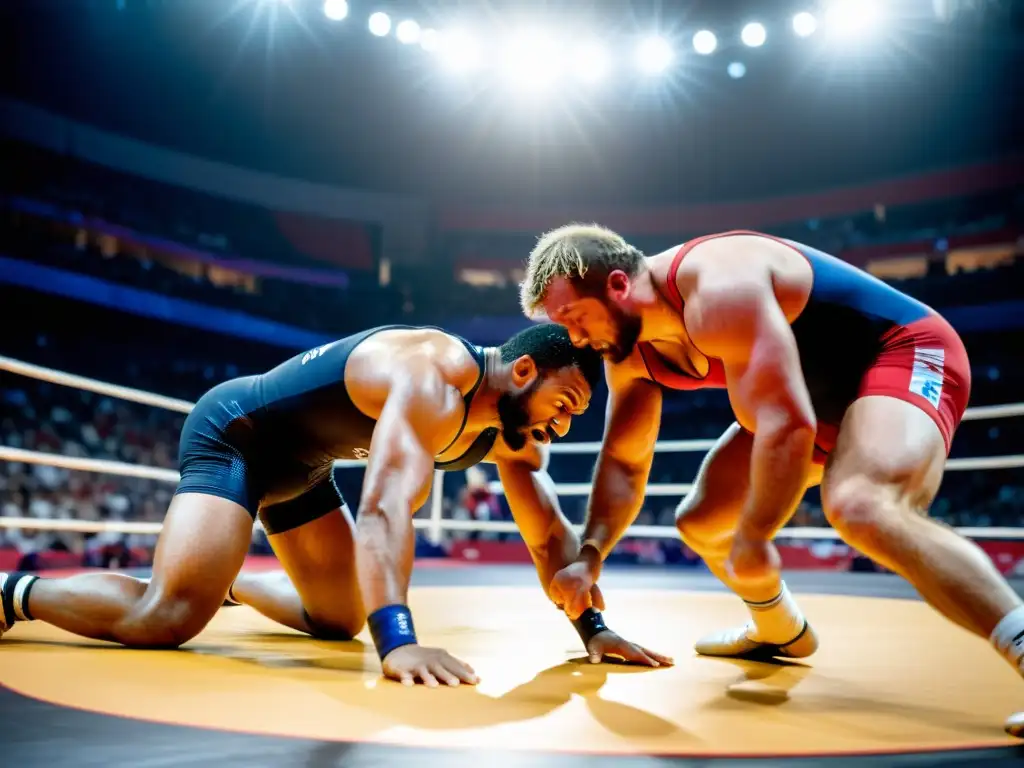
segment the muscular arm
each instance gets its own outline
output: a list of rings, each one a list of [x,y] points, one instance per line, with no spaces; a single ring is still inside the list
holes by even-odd
[[[720,358],[725,366],[729,397],[738,421],[755,435],[751,458],[750,490],[741,516],[738,533],[753,538],[769,539],[791,516],[805,490],[811,466],[816,428],[816,421],[800,363],[796,341],[786,315],[775,296],[770,275],[759,281],[756,275],[738,281],[734,273],[721,280],[714,278],[703,280],[686,299],[686,323],[694,342],[704,353]]]
[[[579,551],[579,539],[560,509],[554,483],[547,471],[548,457],[547,450],[541,446],[531,446],[515,455],[509,456],[499,451],[494,459],[512,515],[534,562],[540,580],[545,593],[550,595],[551,580],[559,570],[575,560]]]
[[[575,561],[579,552],[579,538],[560,510],[555,484],[547,472],[548,452],[543,446],[532,446],[511,456],[502,456],[499,450],[494,459],[514,518],[533,560],[543,588],[550,599],[561,607],[552,590],[552,582],[557,573]],[[672,665],[672,659],[625,640],[608,628],[600,611],[604,608],[600,590],[594,585],[590,593],[594,605],[571,619],[593,662],[599,661],[606,655],[649,666]]]
[[[596,468],[579,559],[586,562],[595,572],[633,522],[641,509],[654,454],[654,446],[660,426],[662,395],[658,386],[623,366],[607,366],[609,391],[604,438]]]
[[[385,606],[406,603],[414,553],[414,530],[410,516],[427,500],[433,475],[433,464],[438,445],[451,431],[452,420],[461,420],[462,398],[458,390],[446,383],[437,370],[427,363],[397,374],[374,430],[356,525],[356,565],[365,609],[369,615]]]

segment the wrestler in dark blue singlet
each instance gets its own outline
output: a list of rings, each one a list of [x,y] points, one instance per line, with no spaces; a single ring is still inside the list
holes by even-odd
[[[175,494],[202,493],[229,499],[246,508],[255,519],[258,512],[268,533],[279,533],[298,526],[340,507],[344,502],[333,480],[333,462],[337,459],[366,459],[376,422],[359,410],[350,397],[344,381],[345,367],[354,348],[374,334],[387,330],[419,330],[410,326],[392,325],[370,329],[293,357],[266,373],[234,379],[214,387],[201,398],[184,423],[179,446],[180,481]],[[465,453],[452,461],[434,464],[438,469],[457,470],[476,464],[487,455],[500,432],[496,427],[484,430]],[[484,377],[484,354],[482,349],[456,336],[478,363],[480,373],[476,383],[465,397],[467,417],[470,403]]]

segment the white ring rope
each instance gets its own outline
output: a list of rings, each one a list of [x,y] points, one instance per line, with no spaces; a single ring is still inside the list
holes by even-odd
[[[182,413],[189,413],[195,405],[187,401],[168,397],[70,374],[16,360],[5,356],[0,356],[0,369],[27,377],[56,384],[84,390],[142,404],[161,408]]]
[[[189,413],[195,405],[190,402],[66,373],[20,361],[0,355],[0,369],[44,381],[182,413]],[[45,465],[59,468],[176,483],[180,480],[180,474],[174,470],[106,460],[83,458],[0,446],[0,461]],[[164,524],[117,521],[84,521],[22,517],[0,517],[0,529],[9,528],[64,531],[84,533],[111,532],[130,534],[159,534]],[[482,521],[442,519],[439,492],[433,505],[431,519],[413,519],[414,527],[430,529],[435,535],[443,530],[506,533],[516,533],[519,529],[513,521]],[[947,460],[946,469],[952,471],[1013,468],[1024,468],[1024,453],[997,457],[960,458]],[[962,420],[998,419],[1024,415],[1024,403],[968,408]],[[716,440],[669,440],[655,442],[657,452],[687,452],[711,449]],[[831,528],[794,527],[783,529],[778,538],[795,539],[839,539]],[[961,534],[973,538],[1020,538],[1022,531],[1018,528],[957,528]],[[626,535],[631,538],[677,538],[675,526],[632,526]],[[576,442],[572,443],[554,443],[549,446],[552,453],[579,454],[600,452],[601,442]],[[646,496],[683,496],[693,487],[690,483],[661,483],[647,486]],[[591,491],[591,483],[556,483],[559,495],[588,496]],[[359,467],[365,465],[365,460],[337,460],[335,467]],[[489,482],[489,489],[496,494],[504,493],[500,482]],[[438,470],[435,480],[444,474]]]
[[[118,533],[142,535],[158,535],[162,530],[164,524],[155,522],[99,521],[15,517],[0,517],[0,529],[23,529],[57,531],[77,533]],[[519,527],[512,521],[483,521],[444,519],[440,521],[440,530],[487,533],[519,533]],[[835,530],[827,527],[785,527],[776,535],[776,540],[842,541]],[[1022,529],[1009,527],[961,527],[955,529],[963,536],[974,539],[1001,539],[1017,540],[1022,537]],[[623,538],[664,539],[678,539],[678,532],[674,525],[632,525]],[[436,522],[422,518],[413,518],[413,524],[416,529],[432,529]],[[582,533],[583,525],[572,525],[578,534]]]
[[[180,474],[175,470],[131,464],[116,461],[71,457],[59,454],[54,454],[0,446],[0,460],[5,461],[49,466],[71,470],[83,471],[176,483],[180,481]]]

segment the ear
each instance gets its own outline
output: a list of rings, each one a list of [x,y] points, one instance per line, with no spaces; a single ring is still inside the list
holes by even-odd
[[[538,374],[536,363],[530,355],[522,355],[513,362],[512,367],[512,375],[513,381],[517,388],[524,389],[532,385]]]
[[[607,297],[620,301],[627,298],[631,292],[632,284],[630,277],[622,270],[613,270],[608,276],[606,285]]]

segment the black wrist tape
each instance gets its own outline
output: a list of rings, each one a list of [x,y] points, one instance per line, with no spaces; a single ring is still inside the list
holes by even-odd
[[[589,608],[580,615],[580,617],[572,622],[583,642],[586,647],[592,638],[599,633],[608,629],[604,622],[602,614],[597,610],[593,608]]]

